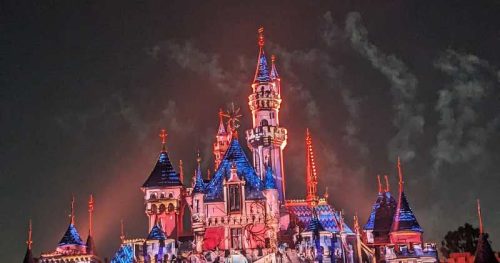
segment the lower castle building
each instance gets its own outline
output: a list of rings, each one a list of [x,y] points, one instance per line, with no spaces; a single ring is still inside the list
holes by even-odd
[[[231,110],[226,113],[220,112],[213,150],[215,162],[211,174],[202,172],[201,157],[197,156],[197,168],[190,184],[185,183],[182,167],[177,172],[171,161],[166,145],[166,132],[161,131],[162,148],[155,166],[140,189],[144,192],[145,213],[148,220],[149,232],[144,238],[128,239],[122,236],[122,241],[117,252],[111,259],[111,263],[154,262],[344,262],[437,262],[436,245],[423,242],[423,231],[411,209],[404,191],[401,166],[398,161],[400,181],[398,195],[392,196],[387,187],[383,192],[380,186],[378,195],[367,223],[361,228],[356,216],[352,227],[344,222],[344,214],[330,203],[327,191],[322,197],[318,193],[318,173],[316,167],[311,132],[306,131],[306,151],[305,184],[307,195],[301,200],[286,199],[286,179],[284,167],[284,151],[288,138],[287,129],[280,126],[279,113],[281,102],[281,81],[272,55],[270,66],[264,50],[264,37],[262,27],[258,35],[259,51],[256,70],[248,103],[252,116],[252,127],[246,131],[244,137],[238,135],[239,110]],[[31,253],[31,237],[24,262],[60,263],[65,262],[86,263],[103,262],[95,253],[91,228],[86,243],[83,242],[74,224],[73,215],[69,227],[54,252],[44,253],[36,260]],[[244,142],[251,151],[251,156],[246,156]],[[89,213],[91,221],[93,200],[89,204]]]

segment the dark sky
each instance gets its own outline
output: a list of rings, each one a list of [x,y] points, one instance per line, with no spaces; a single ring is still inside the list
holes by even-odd
[[[24,252],[28,219],[33,219],[35,254],[54,249],[68,224],[69,202],[73,193],[77,200],[77,227],[85,239],[88,225],[86,201],[90,192],[96,197],[95,224],[97,247],[102,256],[110,256],[119,245],[119,220],[123,217],[128,237],[144,237],[147,228],[140,187],[152,168],[160,148],[158,134],[160,127],[169,131],[168,146],[172,160],[184,160],[187,178],[194,169],[196,148],[202,149],[204,169],[212,168],[210,149],[217,124],[217,110],[232,101],[241,106],[244,114],[242,130],[249,127],[250,114],[247,103],[257,55],[256,32],[259,25],[265,26],[267,54],[277,54],[283,94],[281,124],[289,130],[289,141],[285,154],[288,198],[301,198],[304,193],[304,128],[309,127],[313,135],[321,186],[329,186],[331,203],[338,209],[344,209],[349,221],[356,212],[364,222],[376,195],[376,174],[389,174],[393,192],[397,187],[394,162],[398,154],[403,160],[407,195],[428,240],[439,242],[447,231],[469,222],[477,226],[475,198],[481,199],[486,230],[491,233],[494,249],[500,249],[500,133],[499,84],[500,78],[500,1],[387,1],[128,1],[48,1],[0,1],[0,204],[2,208],[0,215],[0,262],[19,262]]]

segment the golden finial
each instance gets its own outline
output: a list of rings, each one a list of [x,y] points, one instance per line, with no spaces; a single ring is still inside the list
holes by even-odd
[[[165,129],[162,129],[159,135],[160,139],[161,137],[162,150],[165,151],[166,149],[166,143],[168,134],[167,133]]]
[[[30,218],[29,222],[28,237],[28,239],[26,243],[28,247],[29,250],[33,249],[32,248],[32,242],[33,244],[32,237],[32,221]]]
[[[124,225],[124,222],[122,218],[120,221],[121,229],[120,228],[121,232],[120,238],[122,242],[123,243],[125,239]]]
[[[264,45],[264,28],[262,25],[260,28],[259,26],[258,33],[258,45],[261,47],[265,46]]]
[[[75,222],[74,209],[74,204],[75,200],[74,195],[72,195],[71,206],[70,216],[70,220],[71,224],[73,224],[74,226]]]
[[[89,236],[92,236],[93,234],[93,218],[94,202],[93,196],[91,193],[89,199],[88,203],[89,221]]]

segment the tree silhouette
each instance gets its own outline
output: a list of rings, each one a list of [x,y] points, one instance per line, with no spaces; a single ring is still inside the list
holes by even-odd
[[[448,232],[441,243],[442,244],[441,251],[444,256],[447,257],[452,253],[467,252],[473,254],[475,253],[479,236],[479,228],[474,228],[470,223],[465,223],[464,226],[460,226],[457,230]]]

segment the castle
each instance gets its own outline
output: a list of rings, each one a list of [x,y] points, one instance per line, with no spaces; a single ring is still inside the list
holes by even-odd
[[[185,183],[183,171],[175,169],[166,146],[166,131],[161,131],[162,147],[156,164],[142,186],[149,233],[145,238],[127,239],[122,234],[122,243],[110,262],[172,262],[176,261],[209,262],[296,262],[437,262],[436,245],[423,243],[423,231],[411,209],[404,191],[402,167],[398,159],[399,188],[397,195],[392,196],[387,185],[383,191],[379,180],[378,196],[366,224],[362,228],[355,215],[353,227],[346,225],[342,211],[336,209],[329,203],[327,191],[322,197],[318,193],[318,179],[320,175],[316,169],[312,136],[309,130],[305,130],[306,158],[305,176],[306,182],[306,197],[300,200],[290,200],[286,198],[286,174],[284,169],[285,151],[288,138],[287,129],[281,126],[279,115],[281,102],[281,81],[273,55],[269,65],[265,52],[263,29],[258,30],[258,58],[248,102],[252,115],[252,127],[244,132],[244,139],[238,132],[239,110],[233,108],[226,113],[220,112],[213,150],[215,162],[213,175],[202,172],[201,157],[197,156],[197,168],[190,185]],[[72,215],[68,228],[54,252],[44,253],[37,259],[32,258],[30,237],[24,262],[58,263],[63,262],[104,262],[95,253],[91,223],[87,243],[83,242],[75,226]],[[93,202],[93,198],[89,202],[89,220],[92,220]],[[251,158],[243,150],[244,142],[251,151]],[[190,216],[189,223],[183,218]]]

